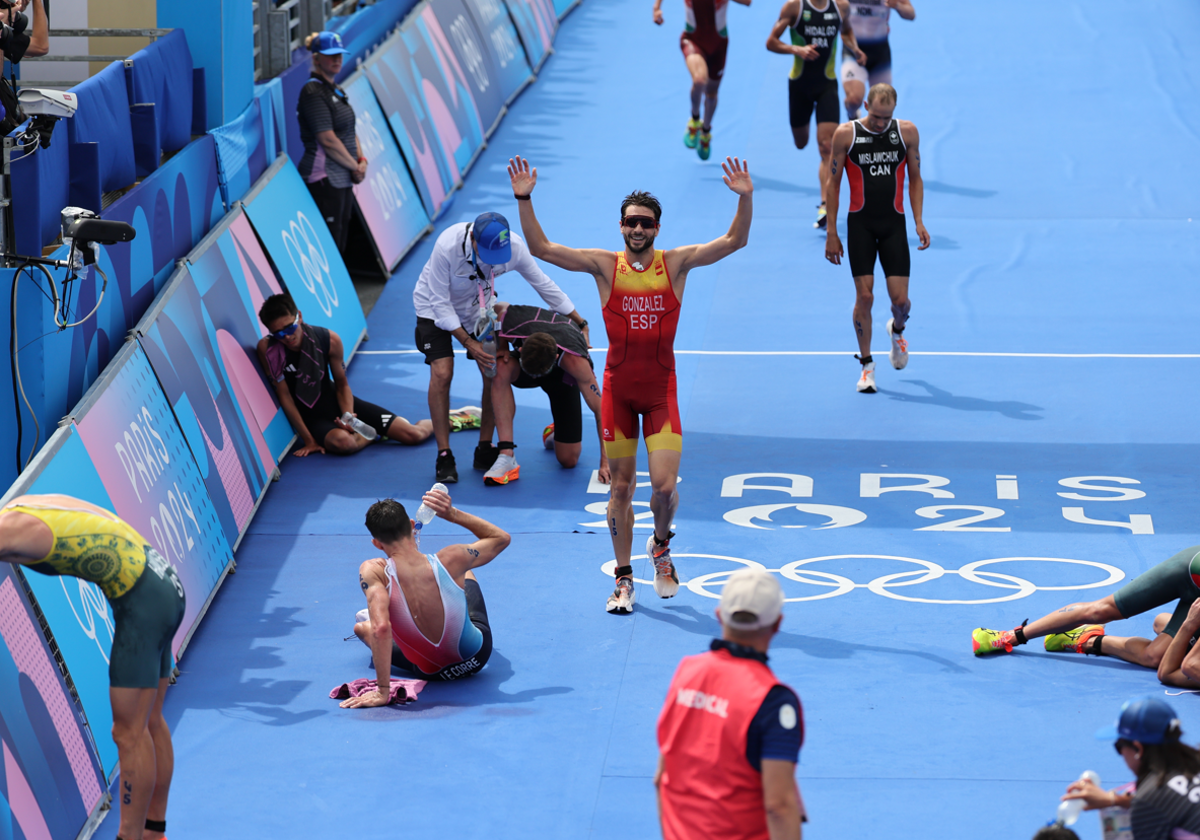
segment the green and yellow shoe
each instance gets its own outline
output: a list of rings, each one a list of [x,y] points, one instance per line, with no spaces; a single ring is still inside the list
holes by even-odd
[[[697,148],[699,158],[702,160],[708,160],[711,153],[711,131],[707,132],[702,131],[699,135],[699,140]]]
[[[449,423],[451,432],[455,432],[481,428],[481,408],[474,406],[465,406],[449,412]]]
[[[686,147],[692,149],[696,148],[698,143],[700,130],[702,126],[701,120],[689,118],[686,132],[683,141]]]
[[[1067,632],[1049,635],[1045,639],[1045,650],[1051,652],[1064,652],[1085,653],[1085,647],[1095,637],[1104,635],[1104,625],[1084,625]]]
[[[998,631],[982,628],[976,628],[972,634],[973,653],[977,656],[982,656],[997,653],[1012,652],[1015,637],[1014,632],[1010,630],[1004,631]]]

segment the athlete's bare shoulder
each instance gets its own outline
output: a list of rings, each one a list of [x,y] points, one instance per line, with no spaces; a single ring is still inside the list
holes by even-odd
[[[900,130],[902,136],[906,144],[910,144],[919,137],[918,129],[912,121],[898,119],[896,122]]]
[[[801,0],[786,0],[781,8],[779,19],[782,20],[794,21],[798,15],[801,5]]]

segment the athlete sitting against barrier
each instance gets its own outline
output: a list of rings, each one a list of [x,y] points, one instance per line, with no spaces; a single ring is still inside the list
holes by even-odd
[[[1139,576],[1111,595],[1095,601],[1071,604],[1031,623],[1027,621],[1013,630],[997,631],[978,627],[972,634],[973,649],[976,656],[1012,651],[1013,647],[1034,638],[1045,637],[1044,648],[1049,651],[1113,656],[1134,664],[1159,670],[1159,677],[1169,684],[1181,684],[1176,680],[1187,676],[1179,671],[1187,647],[1176,648],[1170,662],[1164,662],[1164,655],[1187,620],[1193,604],[1200,596],[1200,545],[1183,550]],[[1174,600],[1178,602],[1172,614],[1160,614],[1154,622],[1155,638],[1108,636],[1103,629],[1105,623],[1139,615]],[[1200,616],[1195,616],[1195,626],[1188,624],[1189,638],[1200,629]],[[1161,665],[1169,666],[1165,673]]]
[[[367,598],[368,620],[355,623],[354,632],[371,649],[377,676],[377,691],[342,701],[342,708],[384,706],[390,701],[390,668],[394,665],[426,680],[449,681],[472,675],[484,667],[493,649],[485,602],[472,570],[488,563],[510,544],[510,535],[491,523],[453,507],[449,494],[433,489],[423,497],[423,503],[443,519],[468,529],[477,539],[474,543],[450,545],[435,554],[422,554],[413,537],[413,523],[401,504],[389,498],[375,503],[368,510],[365,521],[375,547],[385,552],[387,557],[362,562],[359,572],[360,584]]]
[[[549,397],[553,423],[547,430],[558,460],[564,468],[575,468],[581,454],[583,424],[579,398],[581,393],[595,417],[600,444],[599,481],[607,484],[610,478],[601,425],[601,396],[588,351],[588,341],[581,328],[567,317],[548,310],[526,305],[511,305],[501,302],[494,307],[500,320],[499,338],[512,344],[515,350],[510,354],[502,345],[497,352],[497,372],[491,392],[496,426],[501,440],[498,461],[485,473],[484,482],[490,485],[506,484],[520,475],[514,455],[512,439],[516,406],[512,389],[541,387]]]
[[[185,613],[185,593],[174,568],[129,525],[107,510],[66,495],[21,495],[0,509],[0,561],[21,565],[42,574],[74,576],[98,585],[111,606],[115,621],[109,665],[110,692],[113,720],[112,736],[118,751],[120,771],[120,812],[118,840],[162,839],[174,760],[170,731],[161,711],[173,668],[172,641]]]
[[[407,444],[421,443],[432,435],[433,428],[430,419],[420,420],[415,425],[379,406],[353,396],[347,379],[342,340],[336,332],[306,323],[289,294],[277,294],[266,299],[259,311],[260,320],[270,333],[258,342],[257,351],[261,366],[274,388],[281,406],[302,444],[293,454],[302,457],[313,453],[354,454],[371,442],[341,418],[347,412],[374,429],[379,436]]]

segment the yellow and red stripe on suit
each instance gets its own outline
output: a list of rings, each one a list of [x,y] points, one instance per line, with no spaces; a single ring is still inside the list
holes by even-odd
[[[629,264],[623,251],[617,252],[611,294],[603,310],[609,346],[604,374],[602,398],[602,425],[606,452],[609,458],[634,457],[637,449],[637,422],[640,415],[648,452],[663,449],[682,451],[681,426],[677,403],[673,344],[679,317],[680,303],[673,290],[662,250],[655,250],[652,264],[640,270]]]

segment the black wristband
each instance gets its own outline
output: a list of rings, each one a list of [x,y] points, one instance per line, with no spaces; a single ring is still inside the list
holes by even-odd
[[[514,194],[514,199],[521,201],[530,201],[532,196],[528,195],[520,195]]]
[[[585,319],[579,322],[576,326],[581,330],[587,327],[590,323]]]

